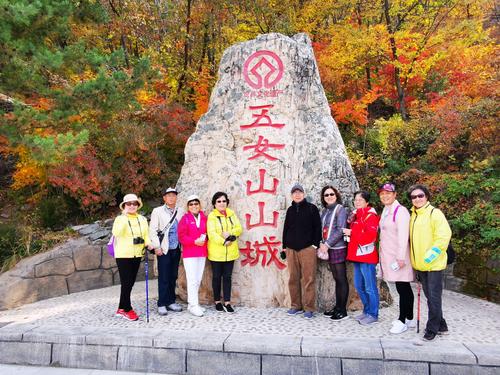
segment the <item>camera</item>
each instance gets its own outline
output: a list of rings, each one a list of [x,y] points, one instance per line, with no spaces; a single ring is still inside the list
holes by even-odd
[[[143,238],[141,237],[137,237],[133,238],[133,244],[136,245],[144,244],[145,242]]]
[[[235,241],[238,238],[234,235],[230,235],[225,239],[224,244],[225,246],[227,243]]]

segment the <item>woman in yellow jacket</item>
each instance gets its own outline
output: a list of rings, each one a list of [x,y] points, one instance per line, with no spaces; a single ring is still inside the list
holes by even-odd
[[[239,259],[239,252],[237,238],[242,232],[242,227],[234,211],[228,208],[229,200],[227,194],[223,192],[216,192],[212,199],[212,203],[215,208],[208,216],[207,223],[208,247],[208,258],[211,262],[212,268],[212,286],[216,311],[223,312],[235,312],[230,303],[231,296],[232,273],[234,265],[234,260]],[[222,280],[224,304],[221,301],[221,280]]]
[[[147,219],[136,212],[142,207],[142,201],[134,194],[128,194],[124,196],[123,201],[119,206],[123,213],[115,219],[113,224],[112,233],[114,237],[114,254],[118,269],[121,283],[120,301],[116,316],[121,317],[133,321],[138,320],[138,316],[132,308],[130,299],[130,295],[135,281],[144,252],[145,247],[154,249],[149,240]]]
[[[413,267],[417,272],[417,278],[421,283],[427,300],[428,310],[428,319],[424,336],[424,340],[430,341],[434,339],[437,334],[448,334],[448,327],[442,313],[442,292],[443,272],[447,264],[447,250],[451,237],[451,229],[443,213],[429,203],[430,193],[426,186],[420,185],[414,185],[409,188],[408,193],[413,205],[410,221],[410,245],[411,251],[410,256]]]

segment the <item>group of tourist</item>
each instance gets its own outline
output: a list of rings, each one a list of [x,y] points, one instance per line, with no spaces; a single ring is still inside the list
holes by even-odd
[[[348,215],[338,188],[328,185],[321,190],[322,211],[306,200],[303,185],[295,184],[291,190],[292,202],[286,213],[283,230],[281,257],[288,262],[291,308],[286,312],[290,315],[302,314],[307,319],[313,318],[316,304],[316,272],[318,259],[327,260],[335,282],[335,306],[324,313],[336,322],[348,319],[347,309],[349,294],[346,261],[354,265],[354,285],[363,305],[363,312],[354,318],[362,325],[369,326],[378,322],[379,308],[376,265],[380,263],[382,277],[387,281],[394,282],[399,296],[399,316],[390,329],[392,334],[399,334],[416,325],[413,312],[414,296],[410,283],[416,278],[422,285],[429,311],[424,340],[433,340],[437,334],[447,333],[448,329],[442,313],[442,286],[443,272],[447,264],[447,249],[452,233],[443,213],[431,205],[429,189],[422,185],[414,185],[407,191],[412,203],[411,213],[398,202],[395,184],[389,182],[382,185],[378,191],[379,198],[384,207],[380,216],[376,213],[369,192],[359,191],[354,194],[354,210]],[[131,306],[130,295],[145,248],[156,254],[158,270],[158,313],[162,315],[182,311],[182,306],[175,302],[175,292],[179,263],[182,256],[186,276],[189,313],[199,317],[203,316],[205,309],[199,305],[198,295],[207,256],[211,264],[213,300],[216,311],[233,313],[235,308],[231,305],[231,290],[234,261],[239,258],[238,239],[243,230],[237,216],[229,207],[229,198],[225,192],[216,192],[212,199],[213,210],[207,216],[203,213],[199,197],[195,195],[188,196],[185,210],[177,206],[177,189],[168,187],[163,194],[164,205],[153,209],[150,225],[138,212],[143,202],[134,194],[127,194],[120,205],[122,212],[115,220],[112,231],[116,242],[115,256],[121,282],[120,302],[116,315],[131,320],[139,319]]]
[[[163,205],[153,209],[149,226],[145,217],[138,214],[138,209],[142,207],[142,201],[134,194],[126,194],[120,206],[122,213],[115,220],[112,231],[116,245],[115,256],[121,282],[120,302],[116,315],[131,320],[137,320],[138,316],[131,307],[130,296],[145,248],[156,254],[158,275],[158,315],[167,315],[169,311],[178,312],[182,311],[182,306],[176,302],[175,290],[177,281],[179,264],[182,256],[186,276],[188,301],[188,312],[199,317],[204,315],[205,309],[200,306],[198,296],[207,256],[211,263],[212,269],[212,282],[215,310],[223,312],[234,312],[231,302],[232,273],[235,260],[239,257],[237,239],[243,231],[236,214],[228,207],[229,201],[227,194],[223,192],[215,193],[212,200],[214,208],[207,217],[202,210],[200,199],[195,194],[188,197],[185,209],[177,206],[177,189],[169,187],[163,194]]]

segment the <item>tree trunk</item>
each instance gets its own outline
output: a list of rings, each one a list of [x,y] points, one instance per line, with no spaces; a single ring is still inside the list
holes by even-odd
[[[189,67],[189,60],[190,42],[189,40],[190,36],[191,14],[191,10],[192,0],[187,0],[186,24],[186,32],[184,44],[183,68],[179,81],[177,92],[179,95],[184,86],[186,80],[188,65]]]
[[[404,90],[401,84],[400,77],[400,70],[395,63],[394,66],[394,79],[398,97],[398,101],[400,108],[400,113],[404,121],[408,120],[408,115],[405,103],[405,95]],[[394,37],[394,33],[389,12],[390,9],[389,0],[384,0],[384,14],[386,22],[387,27],[390,37],[389,39],[392,53],[392,58],[393,62],[397,63],[398,61],[397,45]]]
[[[122,48],[124,53],[124,56],[127,68],[128,70],[130,67],[130,65],[128,53],[126,43],[126,38],[124,34],[122,34],[120,39]]]

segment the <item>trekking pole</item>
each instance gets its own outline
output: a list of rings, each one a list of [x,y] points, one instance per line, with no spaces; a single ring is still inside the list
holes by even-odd
[[[145,278],[146,298],[146,313],[147,323],[149,323],[149,307],[148,288],[148,251],[145,251]]]
[[[420,308],[421,290],[421,286],[420,282],[417,282],[417,328],[416,332],[419,333],[420,319]]]

